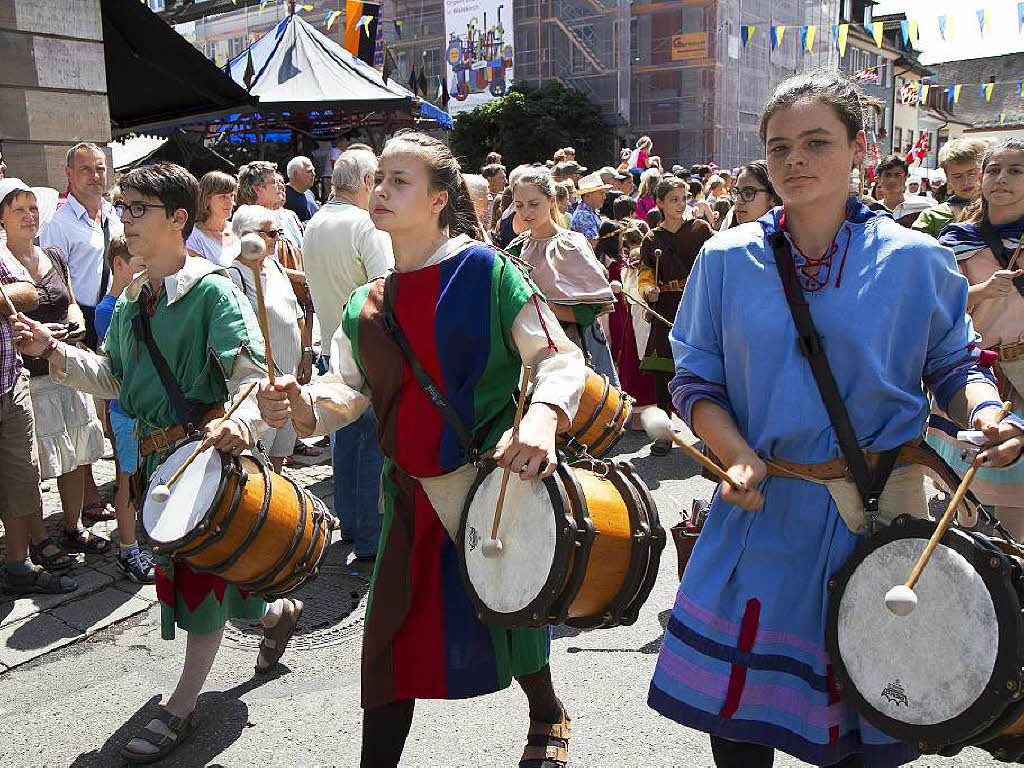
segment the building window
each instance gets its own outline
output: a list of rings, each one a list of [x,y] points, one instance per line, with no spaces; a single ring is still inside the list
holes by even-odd
[[[893,134],[893,148],[894,152],[898,152],[902,146],[902,128],[896,127]]]
[[[148,5],[151,11],[155,13],[160,13],[164,11],[166,6],[165,0],[148,0]]]

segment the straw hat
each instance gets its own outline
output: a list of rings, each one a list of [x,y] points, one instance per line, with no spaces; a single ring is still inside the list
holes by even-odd
[[[581,195],[598,191],[606,191],[610,189],[610,185],[605,184],[598,173],[593,173],[581,178],[577,185],[579,194]]]

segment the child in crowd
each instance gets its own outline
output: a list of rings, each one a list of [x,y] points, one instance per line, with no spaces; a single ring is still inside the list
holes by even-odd
[[[153,583],[155,579],[153,558],[150,553],[140,548],[136,538],[136,510],[130,496],[130,478],[138,469],[139,451],[136,433],[136,422],[121,410],[118,399],[109,400],[107,412],[108,434],[113,444],[117,475],[114,503],[119,541],[118,566],[127,577],[139,583]],[[118,298],[137,272],[145,268],[142,259],[131,255],[123,237],[116,237],[110,243],[108,251],[112,281],[111,290],[96,307],[95,322],[98,337],[101,343],[106,336]]]

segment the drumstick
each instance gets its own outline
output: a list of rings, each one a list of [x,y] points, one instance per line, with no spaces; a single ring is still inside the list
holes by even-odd
[[[14,306],[13,303],[10,299],[4,287],[2,282],[0,282],[0,296],[2,296],[4,302],[10,311],[9,315],[17,316],[18,312]]]
[[[1021,253],[1022,245],[1024,245],[1024,235],[1020,239],[1016,248],[1008,263],[1007,270],[1011,271],[1015,269],[1016,262]]]
[[[913,589],[934,551],[939,541],[946,531],[957,508],[963,500],[972,481],[979,467],[976,462],[969,467],[950,501],[944,514],[930,538],[925,548],[904,584],[893,586],[885,595],[885,605],[894,615],[907,616],[914,610],[918,601]],[[1003,403],[996,420],[1001,421],[1011,410],[1011,403],[1007,401]]]
[[[171,477],[166,484],[160,484],[153,488],[151,495],[154,500],[160,503],[165,503],[169,499],[170,488],[179,478],[201,451],[202,444],[200,442],[182,465]],[[219,419],[215,427],[219,427],[228,420],[259,383],[260,381],[256,380],[251,382],[236,398],[225,415]]]
[[[657,440],[661,439],[670,441],[681,448],[695,461],[724,482],[728,483],[738,490],[745,490],[744,486],[731,477],[715,462],[687,443],[682,436],[673,431],[668,414],[656,407],[648,407],[641,413],[640,418],[643,428],[651,438]]]
[[[654,251],[655,260],[654,281],[656,287],[660,285],[660,260],[662,253],[662,249],[659,248]]]
[[[275,382],[274,365],[269,333],[268,323],[259,264],[259,259],[266,254],[266,246],[261,237],[255,233],[248,233],[242,237],[240,258],[249,266],[254,275],[257,300],[257,314],[265,345],[265,351],[269,381],[272,386]]]
[[[625,297],[630,302],[638,306],[671,328],[674,325],[664,317],[655,311],[645,302],[641,299],[632,295],[625,290],[620,281],[612,281],[610,284],[613,293],[618,293]]]
[[[492,558],[497,556],[503,549],[502,543],[497,537],[498,530],[500,523],[505,494],[511,470],[511,464],[503,469],[502,479],[491,528],[490,537],[482,544],[482,552],[485,557]],[[519,396],[513,426],[513,436],[518,430],[525,404],[527,387],[529,383],[532,368],[524,365],[519,388]]]

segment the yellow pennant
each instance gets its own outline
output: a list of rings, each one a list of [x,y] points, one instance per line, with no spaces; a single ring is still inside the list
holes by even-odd
[[[302,6],[303,10],[304,10],[308,12],[312,11],[314,8],[314,6],[310,4],[307,4]]]
[[[877,47],[881,47],[884,33],[883,22],[878,21],[873,23],[872,34]]]
[[[1005,121],[1005,113],[1001,111],[1000,116],[1000,125],[1003,125]]]
[[[847,41],[849,28],[849,24],[842,24],[839,26],[838,37],[838,46],[841,57],[845,56],[845,52],[847,45]]]
[[[921,101],[926,102],[928,97],[928,93],[931,85],[923,84],[921,91]]]
[[[806,46],[807,51],[813,53],[813,45],[816,33],[817,25],[808,25],[807,29]]]
[[[994,86],[991,82],[984,85],[984,89],[986,101],[990,101]]]
[[[338,18],[341,14],[341,11],[337,10],[331,12],[326,25],[327,30],[330,30],[333,24]]]
[[[954,98],[954,103],[958,103],[958,101],[962,88],[962,84],[955,84],[953,92]]]
[[[909,20],[909,42],[913,43],[917,42],[919,38],[918,31],[918,20]]]

